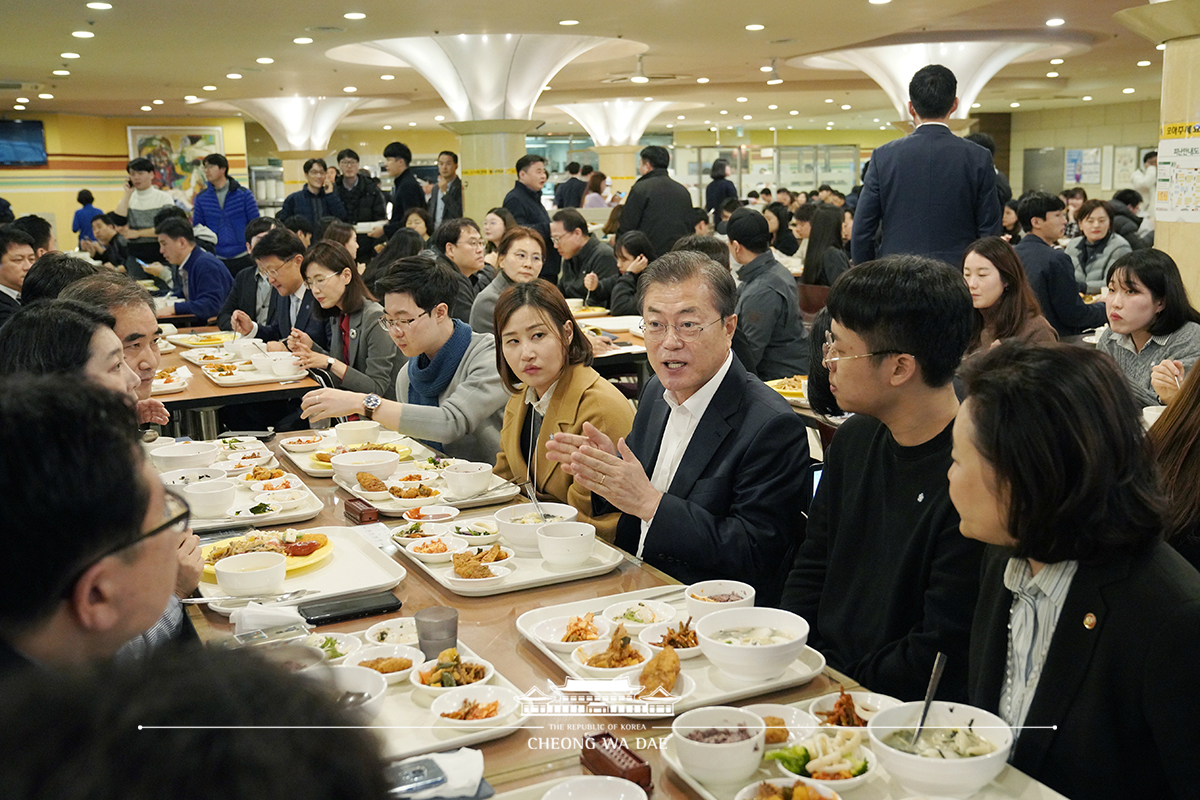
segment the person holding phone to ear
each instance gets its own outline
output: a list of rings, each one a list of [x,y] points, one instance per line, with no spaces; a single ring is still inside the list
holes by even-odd
[[[169,193],[153,185],[154,171],[153,163],[147,158],[139,157],[128,162],[127,167],[128,178],[125,182],[123,196],[112,213],[114,221],[128,230],[122,231],[129,244],[129,254],[147,264],[162,262],[163,258],[156,236],[154,218],[160,209],[174,205],[174,199]]]

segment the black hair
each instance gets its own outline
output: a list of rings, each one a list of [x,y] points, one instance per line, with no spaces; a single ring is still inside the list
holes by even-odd
[[[439,158],[444,155],[447,155],[451,157],[457,166],[459,162],[459,157],[454,151],[444,150],[439,153],[438,159]]]
[[[1113,195],[1113,200],[1123,203],[1130,208],[1140,205],[1143,201],[1142,195],[1134,189],[1130,188],[1126,188],[1118,191]]]
[[[521,172],[528,170],[534,163],[545,163],[546,159],[540,155],[531,153],[527,153],[518,159],[515,166],[516,171],[519,177]]]
[[[1143,157],[1143,166],[1152,158],[1156,158],[1158,154],[1156,150],[1151,150],[1146,153]]]
[[[387,294],[398,293],[409,294],[415,305],[423,311],[431,311],[442,303],[449,309],[453,307],[459,287],[458,275],[451,272],[451,268],[437,261],[430,255],[420,254],[400,260],[393,265],[387,274],[377,280],[378,295],[382,300]]]
[[[644,270],[638,285],[637,305],[640,310],[644,308],[645,297],[650,287],[656,284],[677,285],[698,278],[706,284],[714,307],[724,320],[736,312],[737,288],[729,269],[722,267],[706,254],[693,250],[673,250],[658,258]]]
[[[575,175],[579,173],[581,166],[579,162],[573,161],[566,165],[566,169],[567,173],[571,175]]]
[[[823,191],[827,191],[832,192],[834,187],[826,183],[825,184],[821,184],[818,188],[816,193],[818,194]]]
[[[94,203],[94,195],[89,189],[81,189],[77,194],[77,203],[85,206]]]
[[[127,173],[131,173],[135,171],[142,172],[154,172],[155,168],[152,161],[146,157],[139,157],[128,161],[126,169]]]
[[[425,208],[418,206],[414,206],[403,210],[401,219],[406,228],[409,217],[415,215],[422,219],[425,226],[428,237],[432,238],[435,232],[435,227],[432,215]]]
[[[34,249],[34,240],[23,230],[11,224],[6,225],[0,225],[0,256],[7,254],[10,248],[15,245],[19,246],[24,245]]]
[[[410,148],[406,145],[400,142],[391,142],[384,149],[383,154],[385,158],[391,158],[405,161],[406,166],[411,165],[412,159],[412,153]]]
[[[314,165],[319,165],[323,171],[328,171],[328,166],[323,158],[310,158],[305,161],[303,167],[303,171],[307,177],[307,174]]]
[[[1062,199],[1055,195],[1043,192],[1032,192],[1019,199],[1017,210],[1018,219],[1024,232],[1029,233],[1032,229],[1032,219],[1039,218],[1045,220],[1048,214],[1057,211],[1063,211],[1066,207]]]
[[[66,374],[78,377],[83,373],[91,357],[91,344],[95,332],[104,327],[112,328],[115,324],[113,316],[94,306],[71,300],[51,299],[23,306],[0,329],[0,378],[21,374]]]
[[[274,229],[286,229],[282,221],[274,217],[264,216],[259,216],[249,221],[244,230],[244,236],[246,244],[249,245],[256,236]]]
[[[804,203],[798,206],[793,215],[793,219],[802,222],[811,222],[813,216],[818,208],[817,204]]]
[[[758,211],[748,208],[738,208],[726,223],[726,234],[731,242],[736,242],[756,255],[764,253],[769,249],[771,237],[767,221]]]
[[[589,227],[587,222],[580,211],[574,208],[567,208],[557,211],[551,218],[552,222],[558,222],[563,226],[564,232],[578,231],[582,231],[586,237],[589,233]]]
[[[827,204],[814,205],[808,220],[810,224],[809,242],[805,257],[804,269],[801,275],[801,282],[806,284],[828,286],[832,285],[834,279],[826,269],[826,261],[830,248],[841,250],[842,244],[841,228],[843,217],[839,209]]]
[[[594,168],[591,164],[584,164],[581,168],[580,173],[581,177],[585,177],[593,172]]]
[[[284,263],[298,255],[304,255],[306,247],[296,234],[286,229],[277,228],[267,232],[254,246],[251,252],[251,257],[256,261],[267,257],[274,256]]]
[[[361,160],[358,154],[353,150],[349,148],[346,148],[339,151],[336,155],[336,161],[340,162],[345,159],[350,159],[355,161],[359,161]]]
[[[204,158],[202,163],[206,165],[212,165],[222,169],[228,177],[229,163],[226,157],[219,153],[211,153]]]
[[[327,230],[330,225],[336,222],[341,222],[340,218],[332,215],[326,215],[317,219],[313,234],[313,238],[316,240],[324,239]]]
[[[377,285],[378,279],[388,273],[393,265],[402,259],[416,255],[424,249],[424,241],[416,231],[408,228],[401,227],[392,236],[383,249],[371,259],[362,276],[367,289],[376,297],[381,298]]]
[[[25,215],[15,220],[11,225],[25,232],[33,240],[35,250],[47,250],[50,245],[53,229],[48,220],[36,215]]]
[[[614,248],[614,252],[621,251],[633,259],[643,255],[649,264],[658,257],[653,244],[647,235],[643,232],[634,230],[626,232],[617,238]]]
[[[971,340],[974,322],[974,311],[970,295],[961,273],[940,260],[914,255],[892,255],[851,268],[833,283],[827,303],[833,319],[862,338],[871,352],[889,351],[909,354],[918,362],[924,384],[934,388],[946,385],[952,378]]]
[[[825,335],[830,331],[831,319],[828,307],[823,307],[817,313],[813,320],[808,338],[809,358],[810,365],[805,395],[812,410],[828,417],[840,416],[844,414],[830,388],[828,368],[824,365],[824,353]]]
[[[471,218],[452,218],[444,220],[432,233],[432,242],[435,250],[442,256],[446,256],[446,247],[451,244],[457,245],[464,230],[471,229],[480,234],[480,227]]]
[[[312,314],[318,319],[327,319],[342,314],[349,315],[359,312],[368,300],[372,299],[357,268],[357,264],[343,245],[333,241],[323,240],[313,244],[306,252],[300,266],[300,274],[307,283],[309,268],[314,265],[323,267],[336,275],[347,272],[350,278],[337,305],[327,310],[316,302],[312,307]]]
[[[155,231],[156,235],[164,235],[173,240],[182,238],[189,242],[195,243],[194,231],[191,224],[185,220],[176,218],[170,218],[160,222],[155,225]]]
[[[693,207],[689,224],[692,229],[693,229],[702,222],[707,225],[710,221],[708,213],[704,208]]]
[[[653,169],[666,169],[670,163],[670,155],[668,150],[664,147],[657,145],[649,145],[641,150],[640,154],[640,159],[650,164]]]
[[[963,137],[965,140],[970,141],[987,149],[994,158],[996,151],[996,144],[994,139],[991,135],[984,132],[974,132]]]
[[[752,199],[759,199],[759,193],[754,190],[750,190],[747,194],[747,198]]]
[[[283,220],[284,226],[293,233],[302,232],[313,235],[313,226],[311,221],[307,217],[297,214],[288,217]]]
[[[119,225],[112,212],[107,212],[93,217],[92,222],[93,225],[98,220],[111,227],[118,227]]]
[[[719,158],[713,161],[710,171],[710,177],[714,180],[726,178],[726,172],[729,167],[729,163],[727,159]]]
[[[727,270],[730,268],[730,255],[728,246],[723,242],[715,237],[710,235],[691,234],[677,239],[670,251],[690,251],[704,254]],[[636,232],[630,232],[624,236],[629,236]],[[648,261],[654,260],[648,256]]]
[[[1200,323],[1200,313],[1191,304],[1182,278],[1175,261],[1164,251],[1153,249],[1144,249],[1130,252],[1117,259],[1108,270],[1106,281],[1110,284],[1117,281],[1129,289],[1132,277],[1136,277],[1151,294],[1153,299],[1164,303],[1164,308],[1157,313],[1147,329],[1152,336],[1166,335],[1176,331],[1188,322]]]
[[[190,218],[186,211],[174,205],[169,205],[161,208],[156,212],[153,218],[153,223],[155,227],[167,219],[179,219],[190,224]]]
[[[935,64],[921,68],[915,73],[909,84],[909,97],[917,116],[922,119],[941,119],[948,116],[953,106],[957,90],[957,81],[953,72],[944,66]]]
[[[1007,499],[1007,533],[1016,540],[1013,556],[1051,563],[1072,560],[1095,564],[1147,548],[1162,537],[1164,504],[1157,486],[1158,471],[1142,428],[1140,410],[1127,381],[1110,357],[1098,351],[1064,344],[1035,346],[1011,338],[968,362],[963,371],[968,408],[975,431],[974,446],[995,471],[998,494]]]
[[[35,262],[26,275],[21,290],[21,302],[26,305],[38,300],[55,299],[69,285],[83,278],[103,272],[103,268],[63,253],[46,253]]]

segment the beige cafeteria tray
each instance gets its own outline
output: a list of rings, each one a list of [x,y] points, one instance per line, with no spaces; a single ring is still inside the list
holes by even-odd
[[[450,493],[443,480],[439,478],[432,482],[431,488],[440,491],[438,496],[421,502],[420,505],[447,505],[463,509],[494,505],[507,502],[520,494],[520,487],[497,476],[493,476],[491,484],[487,491],[464,498],[460,498]],[[403,504],[392,498],[385,500],[369,500],[357,483],[349,484],[336,477],[334,481],[336,485],[353,495],[369,502],[378,509],[381,515],[389,517],[399,517],[415,506],[408,504]],[[394,474],[402,476],[405,470],[414,471],[418,468],[407,462],[401,462],[399,470]]]
[[[235,517],[224,515],[218,518],[204,518],[193,516],[190,521],[193,532],[199,533],[244,525],[273,526],[304,521],[316,517],[324,508],[323,503],[309,488],[301,483],[299,488],[306,492],[307,496],[299,506],[273,514],[268,514],[256,517]],[[232,506],[241,506],[252,502],[255,495],[240,475],[229,479],[238,484],[239,488],[236,492]],[[274,467],[277,463],[273,458],[267,465]]]
[[[827,664],[824,656],[809,646],[777,679],[761,682],[741,681],[730,677],[721,672],[702,654],[681,662],[682,672],[696,680],[696,690],[675,704],[674,709],[676,713],[703,706],[720,705],[808,683],[822,672]],[[684,596],[685,586],[680,585],[674,590],[660,586],[619,594],[534,609],[523,614],[517,620],[517,629],[527,640],[572,677],[584,680],[588,679],[572,661],[571,653],[556,653],[534,636],[533,629],[544,620],[565,616],[578,616],[590,611],[599,616],[605,608],[617,602],[652,599],[669,604],[682,613],[671,621],[673,625],[686,619]]]
[[[320,533],[328,536],[335,546],[329,558],[315,565],[288,573],[282,588],[283,593],[306,588],[315,591],[311,594],[281,603],[290,606],[337,597],[390,589],[402,582],[408,573],[404,566],[385,554],[350,527],[328,526],[304,530],[306,534]],[[215,577],[203,575],[199,587],[200,594],[207,597],[224,595],[216,583]],[[236,606],[226,606],[219,603],[212,603],[208,606],[217,613],[229,615]]]
[[[294,373],[282,376],[253,369],[243,367],[239,364],[239,370],[232,375],[215,375],[209,370],[201,367],[200,371],[215,384],[222,387],[237,387],[277,383],[285,381],[295,381],[308,377],[307,370],[300,369]]]
[[[206,364],[221,364],[248,360],[222,348],[213,346],[199,347],[180,352],[180,357],[184,360],[201,367]],[[212,355],[217,357],[209,359],[203,357]]]
[[[299,470],[312,477],[332,478],[334,473],[331,465],[322,463],[320,466],[311,459],[312,454],[326,448],[332,448],[338,444],[335,434],[331,430],[322,432],[326,442],[315,450],[293,453],[281,444],[279,449],[290,462]],[[392,431],[385,430],[379,436],[376,442],[381,444],[394,443],[408,448],[412,451],[408,459],[401,458],[400,465],[407,465],[412,469],[421,469],[419,465],[413,464],[413,460],[422,461],[434,455],[433,451],[410,438]],[[277,435],[277,441],[302,434],[292,432]]]
[[[427,564],[412,556],[402,544],[398,546],[399,551],[414,565],[447,590],[460,596],[477,597],[491,596],[538,587],[563,583],[606,574],[616,568],[624,558],[624,553],[601,541],[596,541],[592,556],[581,565],[574,567],[559,567],[548,564],[539,557],[527,557],[516,555],[496,564],[510,568],[511,573],[499,582],[477,588],[465,588],[457,584],[452,585],[446,578],[454,576],[451,562]],[[491,545],[479,545],[486,548]]]
[[[686,784],[705,800],[732,800],[743,787],[770,778],[787,778],[773,762],[765,762],[750,779],[732,784],[704,784],[692,777],[680,764],[674,746],[673,735],[669,735],[659,748],[661,757],[678,779]],[[1064,796],[1041,784],[1011,766],[1006,766],[995,780],[971,796],[972,800],[1068,800]],[[876,775],[860,785],[838,794],[846,800],[888,800],[917,799],[924,795],[901,788],[881,766],[875,766]]]

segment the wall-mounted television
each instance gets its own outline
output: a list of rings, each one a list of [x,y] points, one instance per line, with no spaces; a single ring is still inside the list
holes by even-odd
[[[47,155],[43,123],[37,120],[0,120],[0,166],[42,166],[47,164]]]

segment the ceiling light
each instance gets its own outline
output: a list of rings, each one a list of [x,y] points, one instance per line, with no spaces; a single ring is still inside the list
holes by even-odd
[[[1016,108],[1020,107],[1020,103],[1018,102],[1014,102],[1009,104],[1011,108]]]
[[[409,127],[414,127],[418,124],[415,122],[410,122],[408,123]]]
[[[66,76],[70,75],[70,71],[63,69],[58,70],[54,70],[52,74],[59,76]]]
[[[41,93],[37,95],[41,99],[53,99],[53,94],[47,93]]]
[[[726,110],[721,110],[719,113],[722,115],[724,115],[728,114],[728,111]]]
[[[152,101],[153,106],[154,105],[162,105],[164,101],[160,99],[156,99]]]
[[[794,127],[790,125],[786,127],[788,130],[792,130],[793,128]]]
[[[678,115],[677,118],[677,120],[682,120],[686,119],[685,115]]]
[[[67,59],[77,59],[81,56],[77,53],[65,52],[60,54],[61,57]]]
[[[1065,20],[1061,18],[1053,18],[1046,21],[1045,25],[1052,27],[1056,27],[1061,26],[1065,24]]]
[[[260,64],[270,64],[274,63],[274,59],[269,57],[261,57],[256,59],[256,62]]]
[[[26,103],[30,102],[29,98],[25,97],[17,97],[15,102],[22,103]]]
[[[701,77],[696,79],[696,82],[701,84],[705,84],[709,82],[709,79],[705,77]]]
[[[869,4],[880,5],[887,4],[891,2],[891,0],[869,0]]]
[[[1093,99],[1092,96],[1083,96],[1082,99],[1084,101],[1090,101]]]
[[[853,107],[852,106],[848,104],[844,104],[839,107],[843,110],[849,110]]]
[[[745,120],[750,120],[752,119],[752,115],[744,115],[743,118]]]
[[[1137,61],[1137,66],[1140,67],[1146,67],[1151,65],[1151,62],[1147,60]]]
[[[242,75],[239,73],[230,73],[225,76],[227,79],[234,80],[241,79]]]
[[[649,102],[653,101],[653,98],[651,97],[644,97],[643,100],[645,102]]]
[[[774,131],[777,129],[773,126],[769,128],[769,131]]]
[[[971,107],[974,108],[980,108],[981,104],[977,102],[973,103]],[[874,121],[878,122],[879,120],[878,119],[874,120]]]
[[[769,110],[776,110],[778,107],[778,105],[772,104],[767,106]]]
[[[297,44],[308,44],[313,42],[313,39],[309,37],[299,37],[293,39],[293,42]]]
[[[674,125],[669,123],[666,126],[666,128],[670,129],[674,127]]]
[[[760,72],[767,73],[771,72],[773,67],[769,66],[762,66],[764,67],[760,67]]]
[[[352,20],[361,20],[366,18],[366,14],[361,12],[348,12],[343,15],[345,19]]]
[[[26,110],[26,106],[21,104],[15,104],[12,109],[20,111],[22,110]]]
[[[1135,92],[1135,89],[1131,87],[1127,87],[1122,90],[1123,94],[1131,94]]]
[[[344,92],[348,93],[352,93],[357,92],[357,87],[353,86],[347,86],[343,88]]]
[[[143,105],[142,107],[141,105],[141,110],[147,112],[152,111],[152,107],[151,106]]]
[[[729,125],[727,125],[726,130],[732,130],[733,128],[733,126]]]
[[[202,90],[207,91],[216,91],[217,87],[214,85],[206,85],[202,87]]]
[[[885,126],[881,126],[880,125],[879,130],[885,130],[888,128]]]
[[[444,115],[437,115],[434,117],[435,121],[442,121],[445,119]]]
[[[649,78],[644,74],[643,65],[643,56],[639,55],[637,57],[637,66],[634,74],[630,77],[631,82],[641,84],[649,82]]]
[[[389,81],[395,79],[395,76],[390,74],[385,74],[380,76],[381,80]]]
[[[1064,60],[1061,58],[1054,58],[1056,59],[1051,59],[1049,63],[1052,65],[1060,65],[1064,63]]]
[[[95,34],[90,31],[75,31],[71,33],[73,37],[83,39],[87,39],[94,38]]]
[[[580,24],[578,20],[568,19],[560,20],[558,24],[562,26],[572,26]]]
[[[834,102],[835,101],[831,98],[827,98],[824,102],[828,104],[830,104]]]
[[[542,91],[548,91],[553,90],[551,86],[547,84],[543,86]]]
[[[195,101],[199,99],[197,96],[193,95],[188,95],[184,97],[185,102],[186,101]]]
[[[825,124],[828,126],[833,126],[835,123],[832,121],[830,121]]]
[[[782,78],[775,72],[771,72],[770,78],[767,82],[768,85],[778,85],[783,83]]]
[[[1165,50],[1166,46],[1165,44],[1160,44],[1156,46],[1156,50],[1162,51]]]
[[[759,31],[763,30],[765,26],[761,24],[749,24],[745,26],[745,30],[750,31]]]
[[[108,10],[112,8],[111,4],[104,2],[90,2],[86,4],[86,8],[97,10]]]
[[[879,118],[875,118],[874,117],[873,122],[877,123],[881,121],[880,120]],[[972,107],[978,107],[979,104],[976,104]]]
[[[792,110],[788,113],[793,116],[795,116],[799,114],[798,110]]]
[[[1059,77],[1059,73],[1055,71],[1051,71],[1051,72],[1046,73],[1046,77],[1049,78],[1055,78]]]
[[[737,97],[736,100],[738,102],[748,102],[748,98],[743,96],[741,97]]]
[[[383,128],[385,130],[391,130],[393,126],[389,125],[384,125]]]

